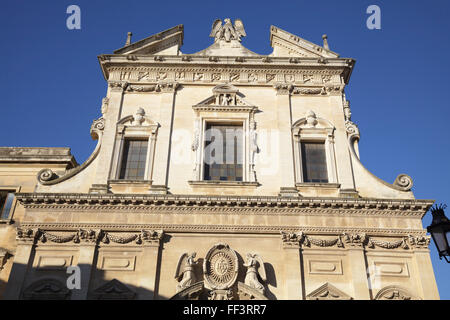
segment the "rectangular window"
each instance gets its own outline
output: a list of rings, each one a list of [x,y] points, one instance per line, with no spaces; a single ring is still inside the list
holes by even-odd
[[[143,180],[145,175],[147,152],[148,140],[137,140],[125,139],[124,144],[119,179],[132,180]]]
[[[328,178],[326,158],[325,147],[324,143],[316,142],[301,142],[302,165],[303,173],[303,182],[312,183],[328,183]]]
[[[9,220],[13,203],[14,197],[14,192],[10,191],[0,191],[0,214],[1,212],[0,220]]]
[[[243,128],[242,124],[207,124],[205,133],[204,164],[204,180],[225,181],[243,181]]]

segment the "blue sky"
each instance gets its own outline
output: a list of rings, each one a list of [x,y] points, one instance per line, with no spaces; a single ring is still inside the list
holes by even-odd
[[[419,199],[430,199],[450,204],[450,134],[448,129],[450,114],[448,93],[450,85],[449,35],[450,23],[450,1],[365,1],[361,0],[283,1],[136,1],[30,1],[3,1],[0,13],[1,65],[0,82],[0,146],[70,147],[80,163],[87,159],[95,146],[90,137],[89,130],[92,120],[100,117],[101,99],[106,95],[106,86],[96,56],[109,53],[125,44],[127,31],[132,31],[134,41],[183,23],[185,30],[183,53],[193,53],[205,48],[212,43],[208,33],[215,18],[239,18],[243,20],[247,34],[242,43],[252,51],[262,54],[270,54],[269,28],[272,24],[318,44],[322,43],[321,34],[328,34],[330,48],[344,57],[351,57],[357,60],[346,94],[351,103],[353,121],[358,124],[361,132],[360,151],[362,163],[378,177],[392,183],[399,173],[406,173],[414,179],[414,195]],[[431,244],[431,255],[441,299],[450,299],[449,265],[438,259],[435,247]],[[381,30],[369,30],[366,26],[366,8],[374,3],[381,8]],[[81,9],[81,30],[66,29],[67,6],[77,4]],[[423,221],[425,227],[431,223],[431,216],[428,212]]]

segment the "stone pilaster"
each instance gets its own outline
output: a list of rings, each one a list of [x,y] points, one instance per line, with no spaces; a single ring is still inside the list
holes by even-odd
[[[348,251],[348,260],[350,264],[351,271],[352,277],[352,282],[354,290],[354,298],[358,300],[371,300],[370,295],[369,280],[367,274],[367,267],[365,261],[365,251],[364,246],[367,238],[365,234],[344,234],[343,237],[345,245]]]
[[[152,183],[152,187],[150,191],[158,194],[167,193],[167,186],[169,167],[169,162],[172,131],[172,127],[175,101],[176,90],[178,86],[178,83],[160,83],[159,86],[161,91],[160,114],[159,122],[161,127],[159,128],[154,159]]]
[[[417,271],[419,287],[421,288],[422,294],[422,298],[426,300],[430,300],[439,299],[439,294],[432,265],[428,247],[430,242],[430,236],[416,237],[410,236],[409,241],[410,245],[414,252],[414,258],[415,266]]]
[[[90,190],[91,193],[107,193],[107,185],[110,174],[113,156],[116,134],[116,125],[120,116],[122,107],[124,90],[127,88],[127,82],[115,81],[110,81],[109,84],[108,103],[107,112],[103,115],[105,122],[101,148],[97,160],[101,165],[97,166],[95,179]]]
[[[285,299],[294,300],[304,300],[304,286],[302,272],[302,267],[301,246],[302,236],[301,234],[291,233],[291,234],[282,232],[282,256],[284,267],[284,277],[286,280],[283,285],[285,292]]]
[[[278,162],[278,168],[281,181],[280,194],[282,196],[298,196],[298,192],[295,188],[295,182],[294,159],[291,128],[292,127],[291,106],[290,96],[294,86],[287,84],[278,84],[274,86],[276,90],[276,99],[277,119],[278,139],[279,137],[278,146],[279,153]]]
[[[161,244],[162,239],[164,235],[162,231],[160,232],[151,232],[155,235],[148,238],[144,240],[143,247],[142,266],[145,266],[145,270],[142,271],[142,275],[139,280],[139,292],[139,300],[152,300],[156,298],[157,294],[157,283],[159,271],[159,259]]]
[[[96,242],[81,241],[79,249],[78,266],[80,269],[80,274],[81,278],[79,290],[75,289],[72,289],[71,300],[86,300],[88,296],[89,286],[92,270],[95,266],[94,267],[95,259],[95,254],[97,246]]]
[[[36,241],[40,234],[40,229],[25,229],[17,228],[17,247],[14,256],[14,261],[4,295],[4,299],[9,300],[16,300],[20,299],[21,290],[25,280],[29,263]]]

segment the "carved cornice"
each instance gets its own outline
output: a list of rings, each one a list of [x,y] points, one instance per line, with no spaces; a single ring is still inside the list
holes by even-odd
[[[433,204],[433,200],[390,200],[363,198],[356,199],[350,198],[293,198],[269,196],[215,196],[183,195],[111,194],[83,194],[27,193],[19,193],[15,196],[23,206],[30,209],[96,210],[120,211],[125,210],[161,210],[171,212],[177,211],[189,213],[189,210],[196,210],[200,211],[205,208],[210,211],[216,209],[225,212],[252,214],[293,214],[297,212],[304,214],[311,214],[362,215],[380,215],[399,216],[422,217]]]
[[[319,235],[330,236],[342,235],[344,233],[365,233],[375,237],[407,237],[410,235],[421,238],[426,236],[426,230],[422,229],[395,229],[365,228],[339,227],[309,227],[265,225],[218,225],[213,224],[209,225],[203,224],[131,224],[97,223],[35,223],[27,222],[22,224],[22,229],[38,229],[53,232],[65,230],[73,232],[82,229],[103,230],[107,232],[121,232],[138,233],[142,230],[164,230],[165,233],[173,232],[178,233],[190,232],[203,233],[217,232],[235,234],[239,233],[248,234],[255,234],[278,235],[282,232],[297,234],[300,232],[313,236]]]

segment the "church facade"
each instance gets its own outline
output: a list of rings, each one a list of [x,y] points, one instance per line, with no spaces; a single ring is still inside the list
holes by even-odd
[[[0,293],[3,299],[294,299],[393,299],[439,299],[428,248],[430,240],[420,221],[434,201],[416,199],[411,191],[412,179],[403,173],[391,184],[370,173],[359,160],[359,128],[351,119],[350,104],[344,93],[356,61],[350,58],[343,58],[329,48],[327,37],[323,35],[323,45],[317,45],[274,26],[270,26],[271,55],[260,55],[245,48],[241,42],[246,34],[242,20],[215,20],[210,35],[214,42],[207,48],[194,54],[182,54],[184,27],[180,25],[133,43],[130,32],[124,47],[98,58],[107,86],[107,93],[91,126],[91,134],[98,144],[83,165],[77,163],[67,148],[0,148],[0,192],[2,201]]]

